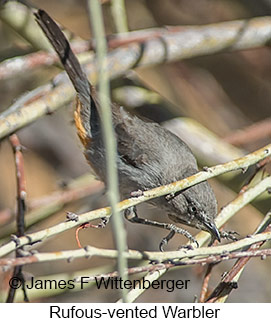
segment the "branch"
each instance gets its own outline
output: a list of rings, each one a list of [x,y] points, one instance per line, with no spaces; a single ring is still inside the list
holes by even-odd
[[[18,138],[16,134],[15,134],[9,137],[9,139],[13,149],[14,155],[16,172],[17,190],[17,215],[16,219],[17,231],[17,235],[19,236],[23,236],[25,232],[25,222],[24,224],[25,219],[24,219],[26,208],[26,187],[24,169],[24,162],[22,152],[22,147]]]
[[[158,197],[179,191],[206,180],[230,171],[241,169],[244,169],[271,155],[271,145],[267,145],[259,150],[247,155],[243,157],[227,163],[208,168],[208,171],[201,171],[185,179],[179,181],[143,192],[142,196],[130,198],[118,203],[118,210],[121,211],[130,207],[149,200]],[[112,210],[108,207],[106,207],[79,215],[77,222],[73,221],[63,222],[49,228],[29,234],[26,236],[18,238],[14,241],[9,242],[1,247],[0,248],[0,257],[1,257],[21,246],[34,243],[38,241],[48,239],[48,238],[84,223],[110,216]],[[271,186],[271,177],[267,177],[254,187],[246,191],[236,199],[236,205],[224,208],[216,219],[216,223],[218,227],[224,224],[232,214],[249,202],[256,196],[264,192],[267,188]],[[206,242],[210,236],[207,232],[199,234],[197,239],[200,245]]]
[[[191,250],[185,250],[162,252],[157,252],[129,250],[124,253],[127,259],[136,260],[147,260],[162,263],[162,262],[171,261],[175,265],[190,265],[212,263],[224,260],[228,260],[236,258],[252,256],[255,257],[271,255],[271,249],[261,250],[258,252],[252,250],[237,252],[231,255],[230,253],[236,250],[253,245],[256,243],[263,242],[271,240],[271,232],[265,232],[242,239],[228,244],[211,247],[204,247]],[[36,253],[32,255],[19,258],[10,258],[0,259],[0,265],[3,271],[10,267],[28,264],[60,260],[67,260],[69,261],[78,258],[90,258],[96,256],[115,259],[118,257],[118,250],[97,248],[92,246],[87,246],[84,248],[78,249],[44,253]],[[197,258],[195,259],[187,260],[191,258]],[[199,257],[203,259],[196,259]]]
[[[25,73],[37,68],[42,67],[50,66],[59,61],[58,56],[54,53],[47,52],[43,51],[40,51],[33,53],[22,56],[7,59],[0,63],[0,81],[9,78],[14,77],[20,74]],[[77,55],[88,50],[90,46],[89,42],[85,41],[73,41],[71,44],[72,49]]]
[[[134,43],[119,48],[109,53],[107,58],[108,62],[108,70],[110,78],[115,78],[127,72],[127,70],[142,66],[148,67],[167,62],[171,62],[187,58],[196,57],[202,55],[208,55],[220,52],[240,50],[264,46],[271,40],[271,18],[267,17],[244,20],[240,20],[208,25],[178,29],[165,30],[160,33],[159,37],[146,40],[143,44]],[[7,113],[4,118],[0,117],[0,139],[36,120],[47,113],[49,108],[52,112],[65,105],[71,101],[74,96],[74,91],[70,83],[67,82],[67,78],[62,73],[57,80],[59,80],[53,89],[47,86],[47,93],[42,97],[21,107],[20,112],[20,119],[16,112]],[[93,83],[97,78],[95,62],[92,58],[85,67],[86,72]]]

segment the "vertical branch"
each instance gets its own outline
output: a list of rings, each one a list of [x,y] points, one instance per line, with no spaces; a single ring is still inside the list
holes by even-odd
[[[110,104],[110,94],[109,81],[107,69],[107,62],[106,57],[107,51],[102,14],[101,5],[99,0],[89,0],[88,3],[92,28],[95,37],[97,53],[99,82],[99,98],[101,106],[101,119],[103,130],[105,148],[106,154],[107,176],[108,194],[109,200],[112,210],[112,222],[114,238],[118,252],[118,268],[120,276],[123,280],[127,280],[127,260],[124,256],[124,252],[127,250],[126,239],[126,234],[122,218],[117,208],[117,204],[119,200],[118,177],[116,161],[117,161],[117,145],[112,120],[112,114]],[[125,289],[122,289],[122,297],[125,303],[127,293]]]
[[[126,13],[125,6],[125,1],[123,0],[112,0],[111,3],[111,10],[114,21],[116,27],[117,33],[124,33],[128,32],[128,26]]]
[[[19,236],[23,236],[24,234],[25,225],[24,221],[24,217],[26,209],[26,202],[25,204],[26,196],[26,190],[24,170],[24,164],[21,145],[17,136],[15,134],[9,137],[14,153],[15,159],[16,174],[17,196],[17,213],[16,217],[17,231],[17,235]]]
[[[26,210],[26,189],[24,171],[24,164],[22,152],[22,148],[19,140],[16,134],[12,134],[9,138],[14,153],[16,174],[17,196],[17,212],[16,216],[17,236],[19,237],[24,235],[25,227],[25,220],[24,218]],[[15,277],[19,281],[17,282],[22,282],[22,286],[24,293],[24,297],[25,301],[29,301],[28,300],[24,286],[24,278],[22,272],[22,266],[15,266],[13,273],[12,280],[13,282]],[[16,289],[10,286],[9,293],[7,298],[7,302],[12,303],[14,299],[15,295]],[[16,257],[20,257],[19,250],[16,250]]]

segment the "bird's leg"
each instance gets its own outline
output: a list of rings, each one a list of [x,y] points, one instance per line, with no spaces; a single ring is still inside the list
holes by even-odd
[[[189,239],[192,243],[195,243],[199,248],[199,245],[197,241],[187,230],[180,228],[173,224],[167,224],[167,225],[166,229],[170,230],[170,233],[164,238],[162,240],[159,246],[160,251],[164,251],[164,247],[167,243],[168,245],[169,240],[171,240],[176,233],[180,234],[184,236]],[[180,246],[178,249],[178,250],[182,248],[189,249],[193,248],[192,247],[191,245],[186,245],[184,246]]]
[[[150,220],[139,217],[138,216],[137,211],[135,206],[131,207],[130,207],[124,211],[124,215],[127,220],[133,223],[143,224],[148,225],[154,226],[170,230],[172,229],[167,228],[168,224]]]
[[[153,221],[151,220],[138,217],[137,213],[136,208],[135,206],[129,208],[124,211],[124,215],[127,220],[133,223],[135,223],[149,225],[165,229],[170,231],[168,235],[164,238],[162,240],[159,246],[159,250],[163,251],[163,247],[172,239],[175,234],[176,233],[181,234],[188,238],[191,241],[197,244],[198,244],[196,240],[194,238],[187,230],[180,228],[173,224],[157,222],[158,221]]]

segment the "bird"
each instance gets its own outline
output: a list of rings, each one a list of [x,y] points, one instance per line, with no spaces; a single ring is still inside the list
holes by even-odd
[[[130,196],[132,192],[140,192],[183,179],[198,172],[198,167],[196,159],[188,145],[178,137],[157,123],[139,117],[127,111],[124,107],[111,103],[112,119],[117,145],[117,163],[120,197],[124,198]],[[107,179],[106,172],[105,147],[104,146],[100,113],[100,105],[95,88],[91,85],[78,60],[74,54],[67,39],[56,23],[45,11],[41,9],[34,13],[37,22],[55,50],[77,93],[76,106],[74,113],[74,118],[78,135],[84,147],[84,154],[91,167],[99,178],[106,184]],[[220,233],[215,223],[215,217],[217,213],[217,201],[214,193],[207,180],[176,193],[153,199],[147,202],[164,211],[167,216],[175,223],[192,227],[209,232],[213,241],[217,239],[220,243]],[[169,230],[169,234],[160,242],[160,251],[164,246],[176,233],[184,234],[191,242],[197,242],[188,231],[172,223],[162,223],[138,217],[135,207],[125,211],[125,217],[132,222],[157,226]]]

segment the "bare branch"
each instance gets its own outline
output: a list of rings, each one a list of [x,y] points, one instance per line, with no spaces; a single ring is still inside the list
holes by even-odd
[[[162,252],[157,252],[129,250],[125,252],[125,256],[127,259],[140,260],[146,260],[155,261],[161,263],[167,261],[172,261],[174,265],[190,265],[211,263],[215,263],[220,261],[243,257],[248,257],[271,256],[271,249],[257,250],[250,249],[247,251],[243,251],[231,253],[236,250],[259,243],[262,243],[271,239],[271,232],[266,232],[252,236],[228,244],[212,247],[204,247],[191,250],[186,250]],[[66,260],[80,258],[89,258],[95,256],[110,258],[118,258],[118,250],[96,248],[92,246],[85,246],[87,247],[75,250],[69,250],[45,253],[35,253],[34,255],[17,258],[10,258],[0,259],[0,266],[5,270],[10,267],[32,263],[62,260]],[[201,257],[200,260],[196,258]]]
[[[182,180],[144,192],[142,196],[130,198],[119,203],[118,204],[118,210],[121,211],[130,207],[157,197],[165,195],[182,190],[183,189],[208,179],[233,170],[244,169],[256,163],[271,154],[271,145],[267,145],[261,149],[241,158],[229,162],[224,164],[215,166],[210,168],[206,171],[199,172],[194,175]],[[82,214],[78,218],[78,222],[73,221],[63,222],[51,227],[28,235],[17,239],[16,242],[12,241],[0,247],[0,257],[24,245],[38,241],[48,239],[48,238],[84,223],[102,218],[109,217],[111,213],[110,206]],[[247,191],[236,199],[236,203],[234,207],[228,208],[225,207],[216,219],[216,223],[218,227],[222,226],[236,211],[251,201],[256,196],[264,192],[267,188],[271,186],[271,177],[267,177],[254,187]],[[199,243],[205,242],[209,239],[209,234],[203,234],[198,239]]]
[[[108,54],[108,69],[110,78],[116,78],[123,74],[128,70],[136,67],[143,66],[147,67],[167,62],[170,62],[202,55],[208,55],[220,52],[240,50],[264,46],[270,41],[271,35],[271,18],[267,17],[244,20],[234,21],[202,26],[192,27],[173,30],[166,30],[160,33],[159,37],[146,40],[143,44],[134,43],[119,48],[113,51]],[[48,109],[53,112],[62,106],[70,102],[74,96],[74,91],[70,83],[67,83],[67,78],[62,75],[58,79],[57,83],[53,89],[49,86],[43,97],[22,106],[20,110],[20,118],[18,118],[18,112],[7,112],[4,118],[0,117],[0,139],[36,120],[47,113]],[[94,84],[97,78],[95,62],[93,59],[85,66],[86,72]]]

